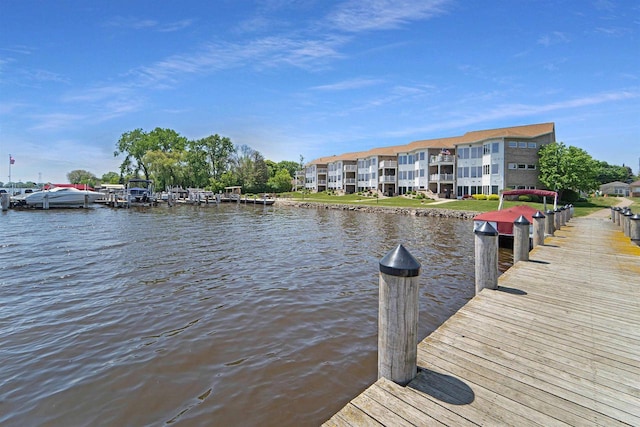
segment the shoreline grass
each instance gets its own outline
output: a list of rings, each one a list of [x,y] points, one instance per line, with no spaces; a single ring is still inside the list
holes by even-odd
[[[499,201],[495,200],[454,200],[443,203],[438,203],[430,199],[416,199],[402,196],[379,198],[365,196],[356,194],[344,195],[332,195],[325,193],[315,193],[303,194],[299,192],[292,192],[279,195],[289,200],[299,202],[358,205],[387,207],[410,208],[437,208],[454,210],[475,211],[480,213],[498,209]],[[596,211],[614,206],[620,201],[616,197],[595,197],[573,203],[575,216],[585,216]],[[513,206],[525,204],[539,210],[544,211],[543,203],[512,201],[505,201],[503,208],[508,208]],[[640,204],[640,198],[630,198],[636,206]],[[547,209],[553,208],[553,203],[547,203]]]

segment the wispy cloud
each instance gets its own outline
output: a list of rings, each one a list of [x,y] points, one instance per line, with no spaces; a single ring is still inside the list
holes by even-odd
[[[151,30],[161,32],[171,32],[180,30],[189,27],[194,21],[191,19],[187,19],[166,23],[162,23],[152,19],[148,19],[131,17],[125,17],[119,16],[113,18],[105,23],[105,26],[112,27],[136,30]]]
[[[335,28],[348,32],[356,32],[372,30],[382,30],[393,29],[412,21],[422,20],[445,13],[447,7],[451,2],[447,0],[375,0],[372,1],[350,0],[329,15],[328,22]]]
[[[548,47],[548,46],[562,43],[566,43],[570,41],[569,37],[564,33],[557,31],[555,31],[550,33],[543,35],[539,38],[537,42],[542,45]]]
[[[535,105],[527,104],[502,104],[490,109],[486,109],[479,112],[475,111],[469,114],[461,114],[457,117],[446,120],[440,120],[427,126],[390,131],[386,135],[392,137],[401,137],[451,129],[468,127],[483,123],[521,117],[535,117],[542,114],[559,111],[587,107],[612,102],[640,98],[640,91],[636,90],[621,90],[623,91],[599,93],[583,97],[563,100],[546,104]]]
[[[39,131],[48,130],[58,130],[67,127],[74,126],[86,117],[84,115],[63,113],[53,113],[49,114],[43,114],[30,116],[35,123],[30,129]]]
[[[326,91],[338,91],[349,90],[372,86],[385,82],[381,79],[361,78],[358,79],[352,79],[334,83],[312,87],[311,89],[315,90]]]

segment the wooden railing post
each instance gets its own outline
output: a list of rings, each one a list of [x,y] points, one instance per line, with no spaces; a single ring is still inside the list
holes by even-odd
[[[498,277],[498,232],[492,225],[487,222],[483,222],[474,232],[475,236],[475,281],[476,295],[485,288],[492,289],[497,289]]]
[[[420,264],[402,245],[398,245],[395,249],[386,254],[380,261],[379,289],[378,378],[384,377],[401,385],[407,385],[417,374],[417,362],[419,287]]]
[[[545,234],[552,236],[554,236],[555,226],[554,216],[555,214],[553,210],[547,210],[546,213],[545,230]]]
[[[533,248],[540,245],[544,245],[545,233],[545,228],[546,216],[540,211],[538,211],[532,216],[533,220]]]
[[[530,222],[522,215],[514,221],[513,226],[513,263],[515,264],[519,261],[529,261],[529,236]]]

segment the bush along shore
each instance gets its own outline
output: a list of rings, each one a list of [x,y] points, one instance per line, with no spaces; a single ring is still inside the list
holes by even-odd
[[[382,213],[418,216],[464,219],[472,219],[481,212],[456,210],[440,208],[413,208],[372,206],[368,205],[336,204],[313,202],[302,202],[278,199],[276,202],[278,204],[303,208],[327,209],[351,211],[355,211],[369,213]]]

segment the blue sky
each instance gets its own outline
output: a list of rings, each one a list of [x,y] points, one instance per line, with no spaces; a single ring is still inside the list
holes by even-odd
[[[306,159],[461,134],[468,131],[554,121],[558,140],[584,149],[596,159],[631,166],[637,173],[640,154],[640,2],[625,0],[506,0],[502,1],[414,0],[383,1],[273,0],[156,1],[138,0],[52,1],[0,0],[0,181],[8,181],[9,153],[16,159],[11,169],[13,181],[67,182],[66,173],[80,168],[98,175],[117,170],[122,159],[112,156],[121,133],[136,129],[172,128],[191,140],[217,133],[229,137],[237,145],[247,144],[273,161]]]

